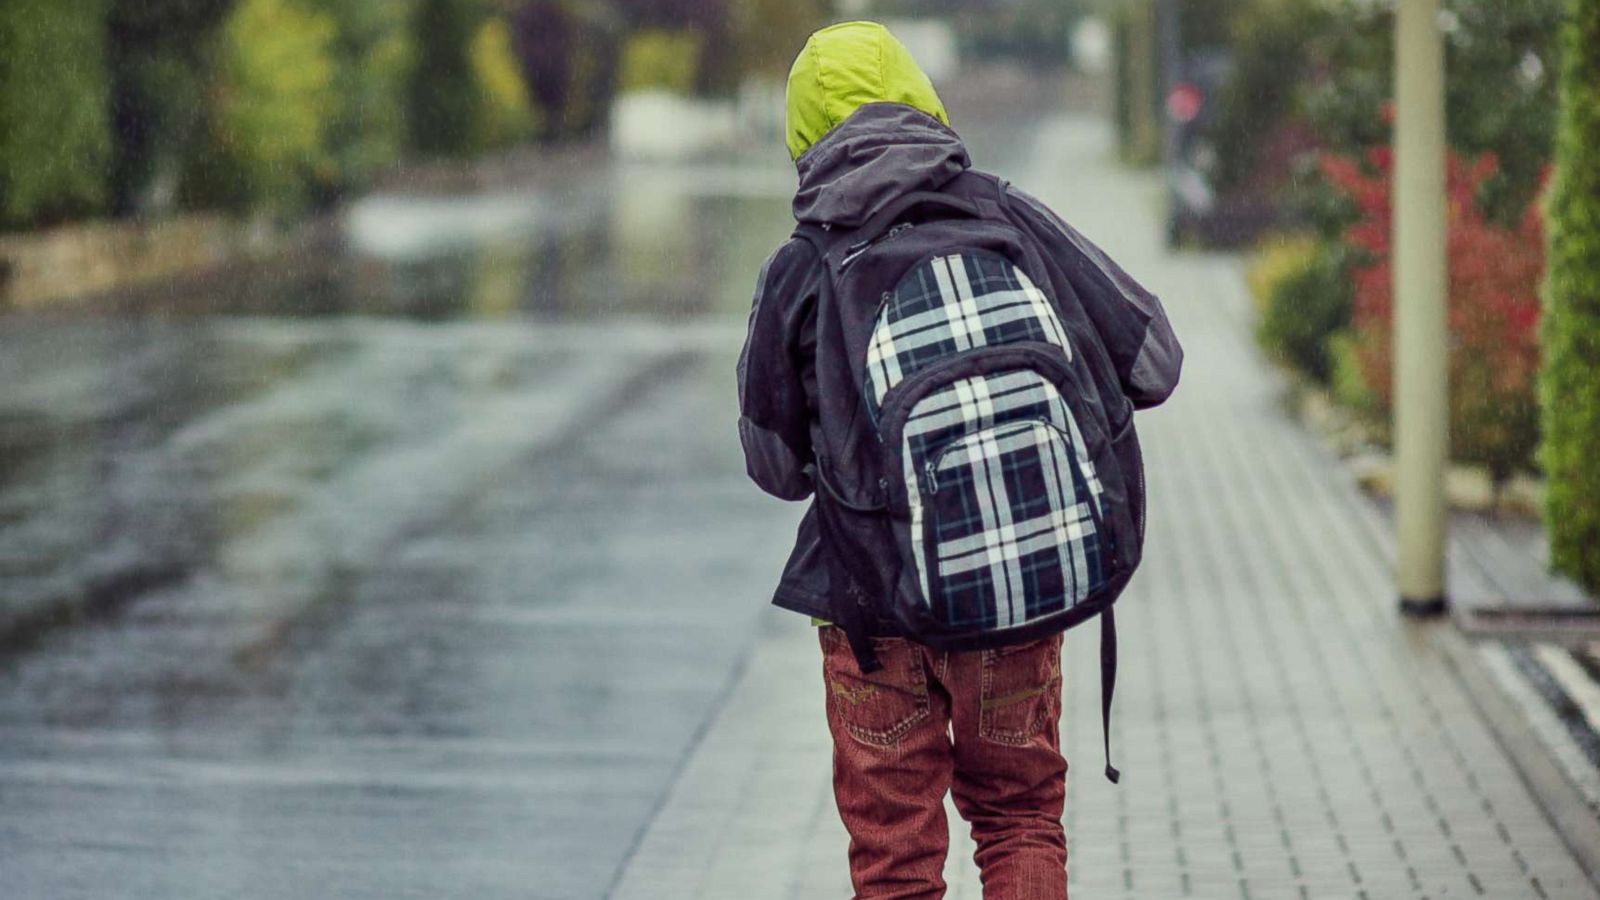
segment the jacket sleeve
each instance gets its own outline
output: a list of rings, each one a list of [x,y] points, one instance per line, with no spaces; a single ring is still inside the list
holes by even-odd
[[[811,413],[807,381],[815,377],[812,359],[817,252],[805,241],[792,239],[777,249],[764,265],[758,278],[746,341],[738,361],[739,431],[749,475],[763,491],[784,500],[803,500],[814,490],[804,468],[814,460],[810,434]]]
[[[1096,329],[1116,369],[1124,393],[1138,410],[1162,404],[1178,386],[1184,354],[1159,299],[1141,286],[1100,249],[1035,198],[1012,187],[1008,197],[1013,214],[1038,240],[1043,249],[1061,268]]]

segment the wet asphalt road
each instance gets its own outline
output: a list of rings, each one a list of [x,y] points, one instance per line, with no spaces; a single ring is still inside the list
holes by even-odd
[[[760,496],[745,480],[735,434],[733,369],[754,278],[763,255],[787,232],[792,172],[780,167],[603,167],[582,181],[489,198],[374,198],[351,214],[351,251],[304,259],[254,277],[60,314],[0,317],[0,603],[13,610],[76,597],[106,612],[5,651],[0,666],[0,898],[583,898],[603,896],[760,626],[799,511]]]
[[[734,432],[732,368],[761,242],[782,236],[785,205],[759,184],[728,196],[688,172],[663,180],[659,195],[601,203],[638,174],[617,169],[566,196],[528,198],[558,206],[553,239],[542,223],[518,223],[441,256],[367,262],[329,287],[327,260],[308,260],[274,284],[250,286],[245,316],[217,296],[175,298],[165,315],[9,316],[1,331],[0,571],[10,608],[88,593],[117,611],[8,652],[0,676],[0,898],[213,897],[588,897],[601,895],[739,660],[791,531],[793,513],[747,487]],[[649,243],[651,217],[687,211],[711,225]],[[387,290],[405,316],[372,315]],[[485,280],[505,303],[473,298]],[[564,253],[560,281],[541,275]],[[656,289],[656,307],[629,286]]]

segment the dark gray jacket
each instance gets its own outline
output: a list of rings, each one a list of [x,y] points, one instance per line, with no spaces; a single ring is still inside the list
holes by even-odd
[[[825,444],[819,433],[817,367],[844,363],[816,358],[816,310],[825,272],[814,246],[796,237],[781,245],[763,265],[757,284],[747,340],[739,360],[740,435],[750,476],[764,491],[785,500],[807,500],[815,489],[805,470],[814,460],[812,447]],[[1126,396],[1130,409],[1153,407],[1168,398],[1179,378],[1183,354],[1159,301],[1119,268],[1109,257],[1035,199],[1008,187],[1004,210],[1011,223],[1036,241],[1048,271],[1052,295],[1082,306],[1066,312],[1085,318],[1099,340],[1095,377],[1101,396]],[[881,103],[864,106],[810,149],[798,161],[800,184],[792,207],[797,221],[837,229],[856,228],[904,193],[940,189],[971,166],[960,137],[928,115],[899,104]],[[828,577],[813,506],[804,518],[773,602],[780,607],[819,617],[829,616]]]

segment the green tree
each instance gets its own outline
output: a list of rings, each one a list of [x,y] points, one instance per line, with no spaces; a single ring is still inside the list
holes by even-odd
[[[1484,186],[1484,200],[1494,221],[1514,226],[1539,188],[1541,173],[1551,157],[1554,128],[1556,41],[1564,0],[1446,0],[1447,57],[1446,101],[1450,146],[1469,158],[1492,152],[1500,162],[1499,175]],[[1306,114],[1328,148],[1350,156],[1389,141],[1389,127],[1383,112],[1392,94],[1393,46],[1392,7],[1361,0],[1329,0],[1322,4],[1321,24],[1308,30],[1301,42],[1306,70],[1317,73],[1302,89]]]
[[[1568,0],[1569,17],[1561,30],[1563,58],[1556,172],[1548,203],[1549,265],[1545,289],[1542,333],[1544,361],[1540,382],[1544,436],[1542,459],[1549,481],[1546,515],[1554,566],[1592,589],[1600,589],[1600,458],[1595,455],[1600,443],[1600,0]]]
[[[218,29],[235,0],[111,0],[108,57],[112,78],[115,157],[111,172],[113,210],[119,214],[161,212],[169,210],[183,190],[182,182],[188,163],[212,151],[207,138],[206,102]]]
[[[1118,139],[1119,155],[1127,162],[1139,165],[1151,165],[1160,157],[1163,124],[1159,114],[1161,81],[1159,68],[1156,11],[1153,0],[1137,0],[1118,7],[1112,12],[1115,58],[1113,101],[1113,117]]]
[[[690,94],[696,85],[703,45],[702,36],[692,31],[669,31],[648,29],[632,33],[624,43],[618,77],[618,90],[624,92],[658,89],[684,95]]]
[[[810,34],[828,21],[829,4],[823,0],[741,0],[730,5],[731,28],[739,73],[744,76],[756,76],[782,80]]]
[[[100,211],[108,198],[107,169],[111,160],[110,77],[104,62],[106,55],[105,5],[99,0],[81,0],[67,5],[56,0],[7,0],[0,4],[0,225],[27,226]]]
[[[964,53],[982,58],[993,57],[1010,57],[1049,66],[1062,65],[1070,60],[1072,32],[1083,13],[1082,4],[1068,0],[1021,0],[979,11],[971,10],[956,19]]]
[[[530,138],[539,126],[538,112],[533,105],[512,47],[512,35],[508,24],[500,18],[491,18],[480,26],[471,46],[471,57],[480,99],[476,131],[478,144],[486,148],[505,147]]]
[[[333,18],[338,34],[332,46],[335,61],[334,90],[337,107],[327,126],[327,164],[319,173],[319,187],[329,194],[360,188],[401,159],[407,143],[407,84],[418,52],[411,22],[416,11],[416,0],[315,0],[315,5]]]
[[[604,0],[522,0],[509,17],[513,44],[532,103],[542,117],[541,135],[547,139],[562,139],[586,135],[601,126],[614,94],[624,20],[618,8]]]
[[[694,90],[701,93],[716,93],[729,91],[738,83],[738,41],[729,33],[734,7],[750,0],[613,0],[629,31],[656,31],[690,33],[700,36],[700,50],[697,55]]]
[[[419,55],[410,77],[409,102],[411,145],[426,156],[467,156],[479,149],[477,125],[482,119],[482,97],[471,57],[471,42],[488,14],[482,0],[423,0],[413,25]]]
[[[333,53],[336,26],[332,16],[305,8],[294,0],[242,0],[224,24],[221,35],[218,81],[212,126],[218,164],[211,174],[212,200],[286,212],[298,210],[308,198],[308,185],[329,166],[328,124],[337,107]]]
[[[1216,150],[1215,182],[1225,192],[1243,185],[1259,172],[1271,142],[1267,140],[1299,112],[1296,93],[1309,74],[1306,44],[1329,27],[1329,11],[1315,0],[1255,0],[1237,5],[1230,16],[1223,16],[1233,57],[1233,71],[1217,93],[1215,114],[1207,129]]]

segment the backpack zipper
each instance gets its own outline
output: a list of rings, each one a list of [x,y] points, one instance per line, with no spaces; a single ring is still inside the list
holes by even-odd
[[[1024,418],[1001,423],[966,433],[948,442],[930,459],[925,463],[925,473],[929,496],[938,494],[938,471],[946,457],[957,448],[971,442],[979,434],[986,431],[995,431],[997,440],[1000,435],[1029,430],[1042,426],[1055,433],[1068,448],[1069,453],[1073,452],[1073,445],[1069,436],[1052,422],[1038,418]]]
[[[841,270],[847,268],[858,258],[876,245],[896,237],[914,227],[914,223],[899,223],[877,237],[856,243],[847,248],[845,256],[840,261]]]

